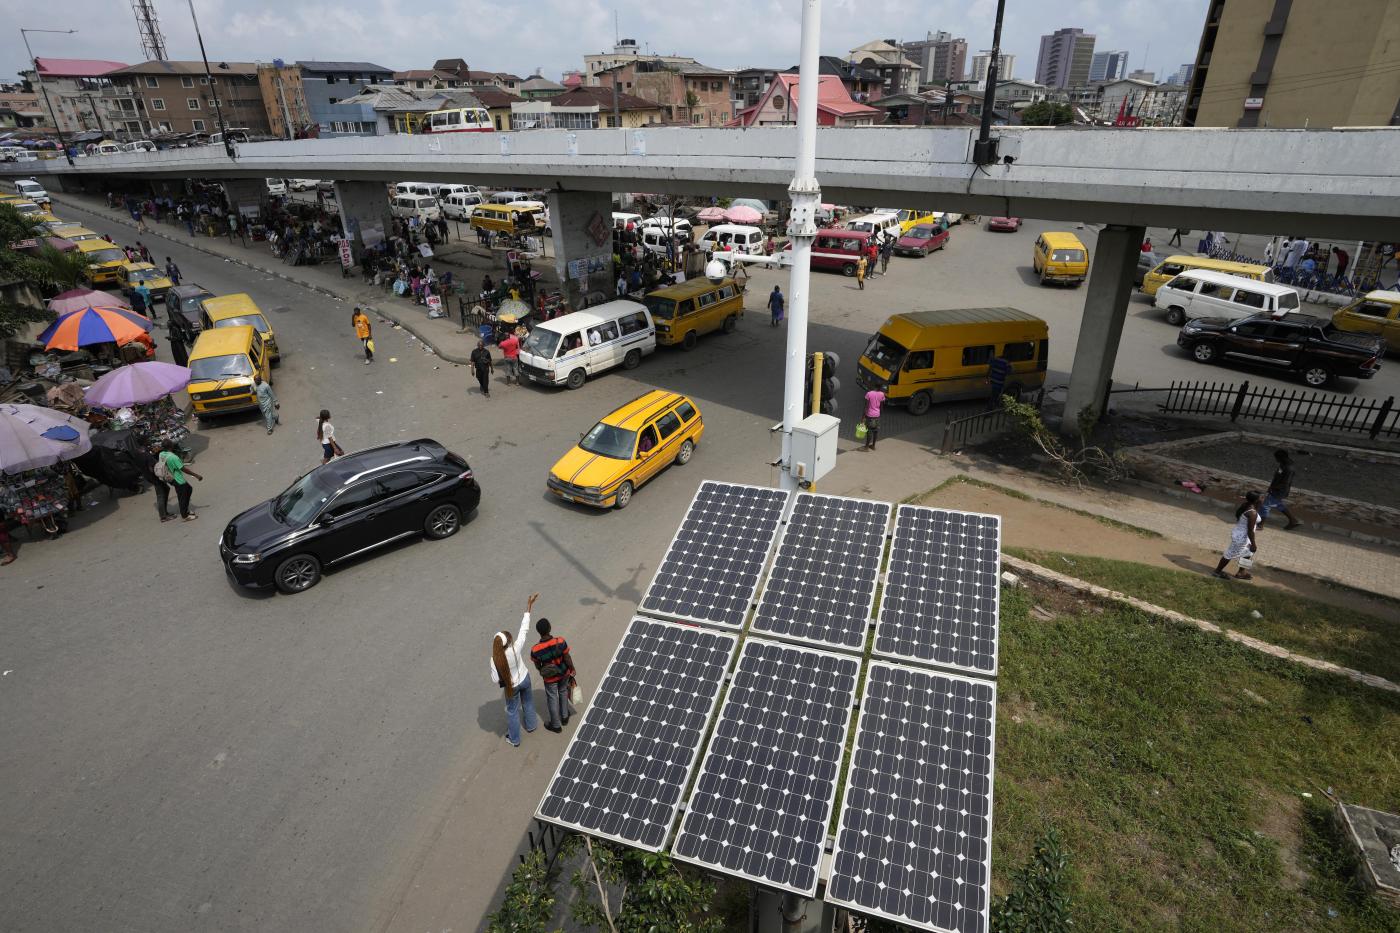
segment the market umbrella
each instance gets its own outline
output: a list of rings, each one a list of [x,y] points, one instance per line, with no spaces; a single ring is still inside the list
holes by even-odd
[[[126,308],[116,307],[90,307],[62,315],[37,338],[49,349],[76,350],[86,345],[114,342],[122,346],[136,339],[139,335],[152,329],[152,323],[149,319]]]
[[[725,221],[725,209],[718,207],[712,206],[701,209],[696,215],[698,220],[704,223],[715,223]]]
[[[88,308],[130,308],[129,302],[123,297],[109,292],[84,288],[79,288],[63,292],[48,301],[48,309],[59,315]]]
[[[145,361],[119,367],[106,374],[86,389],[86,396],[89,404],[111,409],[118,409],[129,405],[153,402],[185,387],[190,379],[190,370],[186,367],[163,362]]]
[[[761,200],[750,198],[736,198],[731,201],[730,208],[741,207],[748,207],[757,211],[761,214],[765,213],[768,209],[767,204]]]
[[[0,467],[4,473],[15,474],[76,458],[91,449],[89,426],[85,421],[56,410],[32,405],[0,404]]]
[[[754,208],[744,205],[729,207],[724,213],[725,220],[738,224],[755,224],[761,222],[763,218],[763,214]]]

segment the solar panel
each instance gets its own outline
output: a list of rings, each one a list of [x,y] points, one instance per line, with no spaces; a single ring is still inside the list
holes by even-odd
[[[860,667],[858,658],[752,638],[744,642],[737,666],[672,851],[675,858],[809,897],[815,893]]]
[[[641,603],[641,610],[654,616],[741,628],[787,503],[789,492],[769,488],[705,481],[698,490]]]
[[[984,933],[989,922],[991,831],[996,690],[992,682],[931,670],[910,668],[875,660],[869,664],[826,893],[829,902],[923,929],[951,933]]]
[[[901,504],[898,508],[875,638],[874,654],[943,666],[974,673],[995,676],[997,660],[1000,554],[1000,517]]]
[[[634,616],[603,676],[535,814],[543,820],[655,852],[664,846],[695,763],[738,640],[732,634]]]
[[[891,507],[888,503],[812,494],[798,494],[779,543],[772,570],[765,585],[752,626],[754,630],[846,650],[863,651],[870,619]]]

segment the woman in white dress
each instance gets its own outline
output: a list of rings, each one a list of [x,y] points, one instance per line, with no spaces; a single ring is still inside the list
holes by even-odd
[[[1258,508],[1260,500],[1259,492],[1252,491],[1245,494],[1244,500],[1236,510],[1236,522],[1232,530],[1230,543],[1214,571],[1214,575],[1222,579],[1231,579],[1225,571],[1231,560],[1238,560],[1242,562],[1234,576],[1238,579],[1248,580],[1253,578],[1243,565],[1248,562],[1252,563],[1252,557],[1257,549],[1255,535],[1259,520]]]

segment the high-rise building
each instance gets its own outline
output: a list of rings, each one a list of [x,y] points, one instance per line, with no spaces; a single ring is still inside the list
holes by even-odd
[[[1144,69],[1138,69],[1129,73],[1127,77],[1134,80],[1144,81],[1150,83],[1156,83],[1156,76],[1154,72]]]
[[[1121,50],[1093,53],[1088,80],[1092,82],[1111,81],[1126,77],[1129,52]]]
[[[1036,81],[1048,87],[1065,88],[1081,87],[1088,83],[1096,37],[1078,28],[1062,28],[1051,34],[1042,36],[1036,72]]]
[[[992,50],[983,50],[973,57],[968,80],[981,86],[985,81],[992,57]],[[998,80],[1010,80],[1013,76],[1016,55],[1003,52],[1000,56],[998,64]]]
[[[1256,127],[1400,126],[1400,69],[1395,68],[1396,50],[1400,45],[1400,4],[1392,0],[1350,0],[1343,13],[1333,0],[1210,0],[1186,106],[1185,125]]]
[[[1187,63],[1180,66],[1178,70],[1164,82],[1172,85],[1185,86],[1189,86],[1194,70],[1194,63]]]
[[[939,82],[947,83],[961,80],[966,70],[967,58],[967,41],[963,38],[956,38],[944,31],[927,33],[926,39],[901,44],[905,54],[920,65],[920,84]]]

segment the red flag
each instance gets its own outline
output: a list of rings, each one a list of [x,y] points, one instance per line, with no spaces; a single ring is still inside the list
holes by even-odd
[[[1121,127],[1125,125],[1125,111],[1127,100],[1127,94],[1120,100],[1120,107],[1113,125]]]

